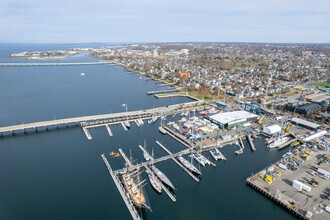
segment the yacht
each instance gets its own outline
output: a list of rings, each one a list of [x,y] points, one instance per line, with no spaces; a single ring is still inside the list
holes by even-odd
[[[151,185],[159,194],[160,192],[161,194],[162,190],[160,183],[158,179],[154,174],[155,173],[148,173],[148,177]]]
[[[197,162],[203,166],[206,166],[204,165],[209,164],[209,161],[201,154],[197,153],[193,153],[192,156]]]
[[[164,173],[159,170],[159,169],[154,166],[151,167],[153,171],[160,180],[165,183],[165,184],[173,189],[175,189],[175,188],[172,183]]]
[[[275,148],[287,142],[289,139],[288,137],[280,137],[276,139],[271,143],[266,147],[272,148]]]
[[[221,153],[220,152],[217,148],[213,148],[215,149],[212,149],[209,151],[212,156],[214,159],[214,160],[218,160],[223,158]]]
[[[181,156],[179,156],[178,159],[186,168],[192,172],[193,172],[199,175],[202,175],[200,171],[191,163],[187,160],[185,159]]]

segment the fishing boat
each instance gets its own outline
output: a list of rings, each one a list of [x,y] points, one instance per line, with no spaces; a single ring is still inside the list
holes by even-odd
[[[275,148],[287,142],[289,139],[288,137],[280,137],[278,138],[277,138],[271,143],[266,147],[272,148]]]
[[[160,192],[161,194],[162,190],[160,183],[158,179],[154,174],[155,173],[148,173],[148,177],[151,185],[159,194]]]
[[[164,173],[159,170],[159,169],[154,166],[151,167],[153,171],[160,180],[165,183],[165,184],[173,189],[175,189],[175,188],[172,183]]]
[[[215,149],[212,149],[209,151],[212,156],[214,159],[215,160],[223,159],[222,158],[222,156],[220,152],[217,148],[213,148]]]
[[[149,208],[147,204],[147,201],[145,197],[142,188],[143,188],[142,184],[146,181],[145,180],[141,182],[139,180],[139,173],[136,173],[139,171],[136,171],[131,173],[129,172],[128,172],[122,175],[122,182],[126,191],[134,205],[137,207],[142,208]]]
[[[202,175],[200,171],[191,163],[187,160],[185,159],[181,156],[179,156],[178,159],[186,168],[192,172],[193,172],[199,175]]]

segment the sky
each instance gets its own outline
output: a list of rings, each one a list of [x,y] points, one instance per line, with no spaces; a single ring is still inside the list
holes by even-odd
[[[279,43],[330,43],[330,0],[87,0],[0,0],[0,42],[5,43],[79,43],[102,42],[116,43],[133,42],[256,42]]]

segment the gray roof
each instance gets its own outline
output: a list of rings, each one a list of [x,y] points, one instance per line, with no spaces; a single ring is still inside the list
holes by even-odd
[[[320,125],[315,123],[302,119],[294,117],[293,119],[292,117],[292,121],[295,123],[297,123],[311,128],[316,129],[322,126]]]

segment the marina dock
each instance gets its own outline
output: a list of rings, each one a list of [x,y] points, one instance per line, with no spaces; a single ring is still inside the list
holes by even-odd
[[[160,181],[158,181],[161,187],[164,191],[169,197],[173,202],[176,202],[176,199],[174,195],[169,191],[167,187],[165,187],[163,183]],[[138,145],[139,148],[151,158],[152,158],[153,161],[155,159],[140,145]],[[144,166],[147,171],[147,172],[152,173],[153,173],[148,166]]]
[[[92,138],[92,137],[89,132],[87,128],[83,128],[83,130],[88,140],[91,140]]]
[[[248,140],[252,150],[255,151],[256,149],[254,145],[253,141],[251,137],[251,134],[248,134],[247,137]]]
[[[113,135],[111,130],[108,124],[105,125],[109,135],[110,136],[112,137]]]
[[[109,172],[117,188],[129,211],[131,215],[134,220],[142,220],[142,219],[137,212],[133,205],[133,203],[130,199],[125,192],[125,190],[121,183],[121,182],[117,176],[114,173],[104,154],[101,155],[101,156],[108,169]]]
[[[126,155],[120,147],[119,150],[119,151],[126,163],[130,166],[132,166],[132,164],[130,160],[128,159]]]
[[[125,122],[121,122],[121,124],[125,131],[127,131],[128,130],[125,124],[123,123]]]
[[[185,171],[196,181],[199,182],[199,179],[193,174],[185,167],[176,159],[175,158],[171,151],[170,151],[165,147],[158,141],[155,142],[165,151],[171,156],[172,156],[171,159],[176,163]],[[189,154],[189,151],[188,152]]]

